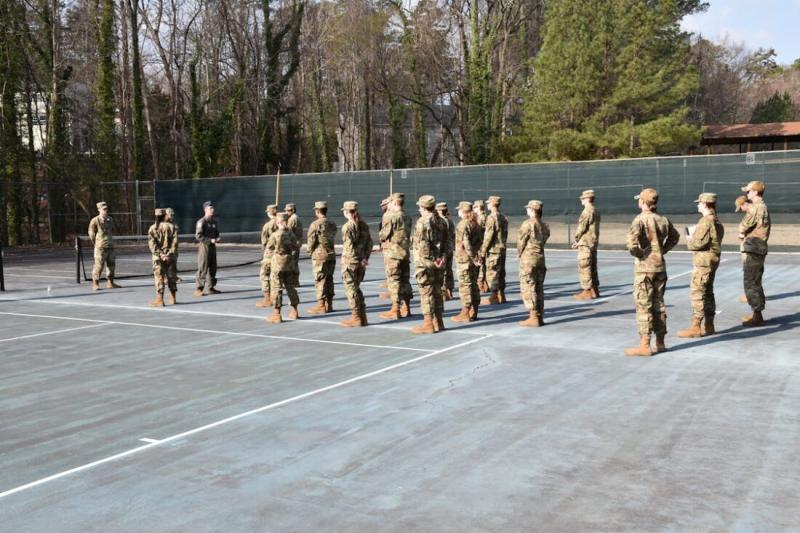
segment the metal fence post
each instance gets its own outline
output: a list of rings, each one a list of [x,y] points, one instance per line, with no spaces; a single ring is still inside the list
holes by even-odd
[[[74,245],[75,250],[76,266],[76,283],[79,284],[81,283],[81,259],[82,253],[81,248],[80,237],[76,234]]]
[[[141,221],[141,208],[139,194],[139,181],[138,178],[135,182],[135,192],[136,214],[136,235],[140,234],[142,226]]]
[[[4,279],[3,264],[3,248],[2,241],[0,241],[0,291],[5,291]]]

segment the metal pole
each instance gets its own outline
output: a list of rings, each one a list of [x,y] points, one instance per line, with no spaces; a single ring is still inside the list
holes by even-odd
[[[140,234],[142,226],[141,221],[141,210],[139,188],[139,181],[138,178],[135,182],[135,192],[136,214],[136,229],[135,234],[138,235]]]
[[[393,194],[393,169],[390,169],[390,184],[389,182],[390,188],[390,195]]]
[[[0,243],[0,291],[5,291],[4,279],[3,266],[3,246],[1,240]]]
[[[280,202],[280,187],[281,167],[279,163],[276,178],[276,184],[275,203],[277,206]]]
[[[80,237],[76,234],[74,243],[76,263],[76,283],[79,284],[81,283],[81,255],[82,257],[81,248]]]

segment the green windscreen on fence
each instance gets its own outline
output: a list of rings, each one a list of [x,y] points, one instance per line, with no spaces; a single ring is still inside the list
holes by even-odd
[[[597,208],[604,214],[636,213],[637,209],[633,196],[644,187],[654,187],[660,192],[659,211],[666,214],[687,214],[696,212],[694,201],[700,192],[718,193],[720,211],[733,210],[733,203],[742,185],[752,180],[763,180],[767,186],[765,198],[771,212],[797,212],[800,195],[800,151],[777,151],[745,154],[670,157],[605,161],[471,166],[416,169],[282,175],[280,181],[280,208],[287,202],[295,202],[300,215],[307,220],[313,213],[314,201],[327,200],[330,214],[336,215],[345,200],[359,201],[360,211],[367,217],[379,216],[379,202],[392,191],[406,193],[407,210],[414,211],[416,198],[429,193],[453,207],[460,201],[482,199],[494,194],[503,197],[503,212],[524,215],[524,206],[531,198],[544,201],[545,215],[576,214],[582,209],[578,197],[582,190],[595,189]],[[156,204],[160,207],[173,207],[182,232],[192,232],[195,221],[202,216],[202,203],[207,200],[214,202],[223,231],[258,231],[265,220],[264,207],[275,201],[276,176],[259,176],[160,181],[156,183]]]

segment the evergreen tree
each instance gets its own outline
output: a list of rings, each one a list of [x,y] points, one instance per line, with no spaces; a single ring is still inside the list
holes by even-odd
[[[98,57],[97,76],[95,91],[95,145],[99,167],[99,177],[101,181],[109,181],[117,178],[117,145],[115,120],[116,116],[116,109],[114,97],[114,63],[113,58],[115,51],[114,16],[114,0],[99,0],[96,4]]]
[[[795,120],[798,115],[798,109],[788,92],[780,93],[776,91],[768,99],[758,102],[753,111],[750,122],[751,124],[762,123],[786,122]]]

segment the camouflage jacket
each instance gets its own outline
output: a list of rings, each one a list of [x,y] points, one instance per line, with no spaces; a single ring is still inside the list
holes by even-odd
[[[88,230],[89,239],[93,242],[95,248],[100,249],[113,248],[113,221],[112,217],[108,216],[104,218],[100,215],[99,215],[91,219]]]
[[[266,255],[266,250],[270,235],[277,230],[277,222],[275,218],[271,218],[262,227],[261,234],[260,238],[263,251]]]
[[[519,230],[517,242],[517,248],[520,266],[523,267],[539,264],[544,257],[544,246],[550,236],[550,230],[548,224],[540,220],[528,219],[523,222]]]
[[[373,244],[368,225],[362,219],[357,222],[353,221],[348,221],[342,228],[342,239],[343,243],[342,260],[342,264],[350,264],[359,263],[364,260],[368,260],[372,251]]]
[[[456,227],[454,243],[455,251],[455,259],[458,264],[470,264],[478,259],[480,247],[482,243],[483,234],[480,227],[477,223],[477,221],[461,220]]]
[[[311,256],[312,260],[318,262],[335,261],[335,250],[334,246],[337,227],[335,223],[326,218],[316,220],[309,226],[307,238],[307,250]]]
[[[165,222],[161,223],[165,226],[166,230],[174,236],[174,240],[171,246],[172,250],[172,254],[176,257],[178,256],[179,232],[179,226],[174,222]]]
[[[677,243],[680,237],[678,232],[667,218],[655,212],[640,213],[632,222],[627,239],[627,249],[635,258],[635,272],[639,273],[656,272],[666,272],[666,266],[664,257]]]
[[[760,198],[753,201],[744,216],[738,231],[746,236],[740,248],[742,252],[765,256],[768,252],[768,241],[771,229],[771,225],[770,216],[766,205]]]
[[[453,221],[449,215],[444,217],[440,216],[442,222],[446,223],[447,231],[446,249],[445,250],[447,256],[453,256],[455,249],[455,239],[456,225]]]
[[[708,267],[719,263],[721,251],[721,244],[724,234],[724,229],[722,225],[714,214],[710,214],[701,218],[697,225],[690,239],[687,239],[687,248],[693,252],[693,265]]]
[[[303,239],[303,228],[302,223],[296,213],[294,213],[287,219],[287,229],[291,231],[295,237],[299,244]]]
[[[417,220],[414,231],[413,240],[413,254],[416,268],[435,269],[434,261],[444,257],[446,244],[445,239],[445,233],[441,230],[441,226],[436,222],[437,216],[432,213],[426,213]]]
[[[583,246],[591,248],[596,248],[598,244],[600,225],[600,215],[592,204],[584,208],[579,218],[575,234],[575,240],[579,246]]]
[[[293,271],[294,267],[294,263],[293,256],[299,247],[299,243],[294,235],[294,233],[287,228],[277,228],[270,236],[266,247],[271,258],[271,270],[277,272],[282,272]]]
[[[411,220],[401,211],[388,212],[384,219],[379,237],[384,245],[382,246],[387,257],[396,260],[404,260],[408,259],[409,255],[411,231]]]
[[[486,256],[488,254],[500,254],[505,252],[508,233],[508,218],[500,212],[488,214],[486,220],[482,246],[481,247],[481,257]]]

